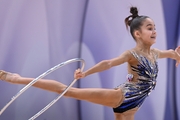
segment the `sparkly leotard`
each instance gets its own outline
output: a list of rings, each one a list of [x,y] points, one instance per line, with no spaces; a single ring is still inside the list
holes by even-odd
[[[139,76],[138,78],[138,82],[133,82],[129,80],[123,84],[122,84],[117,88],[121,88],[124,94],[125,99],[124,100],[122,104],[116,108],[113,108],[113,111],[116,113],[122,113],[128,110],[138,107],[140,107],[145,99],[151,92],[155,87],[156,85],[156,80],[158,71],[158,67],[156,59],[157,59],[157,55],[154,54],[154,58],[155,62],[153,63],[152,63],[145,57],[141,55],[138,55],[136,52],[132,51],[131,50],[132,55],[138,60],[138,65],[136,66],[131,66],[131,69],[136,72]]]

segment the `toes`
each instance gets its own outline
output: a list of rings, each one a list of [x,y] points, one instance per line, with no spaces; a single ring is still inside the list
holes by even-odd
[[[0,70],[0,78],[1,80],[5,80],[6,74],[8,73],[4,72],[6,71]]]

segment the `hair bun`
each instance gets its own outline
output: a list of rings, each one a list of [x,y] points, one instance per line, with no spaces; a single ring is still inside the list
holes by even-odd
[[[138,15],[138,11],[137,7],[131,7],[130,9],[130,13],[133,15],[131,15],[126,18],[125,19],[126,29],[129,25],[130,27],[130,25],[133,20],[134,19],[140,15]]]
[[[130,10],[131,15],[132,13],[133,18],[138,16],[138,11],[137,7],[131,7]]]

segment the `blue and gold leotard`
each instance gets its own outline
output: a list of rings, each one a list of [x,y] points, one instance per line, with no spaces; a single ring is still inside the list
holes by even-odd
[[[138,107],[140,107],[145,99],[151,92],[155,87],[156,85],[156,80],[158,71],[158,67],[156,59],[157,59],[157,55],[154,54],[154,58],[155,62],[154,63],[150,62],[147,58],[141,55],[138,55],[136,52],[132,51],[131,50],[132,55],[138,60],[138,65],[136,66],[131,66],[131,69],[137,73],[139,77],[137,79],[139,80],[136,82],[128,81],[121,85],[116,88],[118,88],[122,89],[125,98],[122,104],[116,108],[113,108],[113,111],[117,113],[122,113],[128,110]]]

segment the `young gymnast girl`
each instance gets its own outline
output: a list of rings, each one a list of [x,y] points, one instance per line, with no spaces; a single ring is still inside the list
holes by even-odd
[[[171,50],[161,50],[150,47],[156,42],[156,31],[154,21],[150,17],[146,16],[139,16],[138,11],[136,7],[131,7],[130,10],[131,15],[126,18],[125,21],[126,26],[130,28],[130,32],[136,43],[135,47],[131,49],[126,51],[119,56],[115,58],[108,60],[103,60],[84,72],[77,69],[74,74],[74,79],[80,79],[85,77],[94,73],[100,72],[111,68],[112,67],[126,63],[128,64],[128,70],[127,81],[114,89],[92,88],[73,88],[75,87],[70,88],[64,96],[74,98],[80,100],[85,100],[94,103],[106,106],[112,107],[115,115],[115,120],[134,120],[134,115],[138,109],[142,104],[149,94],[156,86],[156,80],[158,72],[158,68],[157,59],[160,58],[170,58],[176,60],[176,67],[180,62],[180,47],[178,47],[174,50],[170,49]],[[57,81],[53,80],[42,79],[37,81],[33,86],[46,90],[58,93],[58,94],[62,93],[67,86]],[[22,77],[18,74],[14,74],[1,70],[0,73],[0,79],[4,81],[16,84],[27,84],[35,78],[30,78]]]

